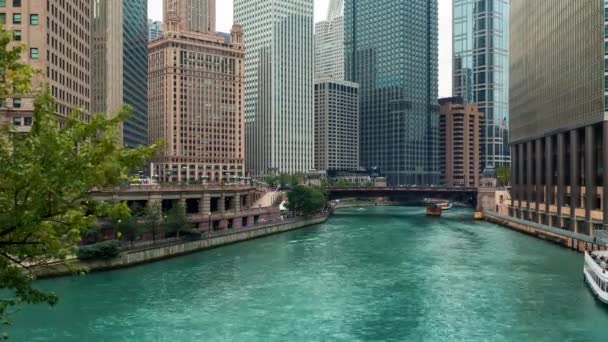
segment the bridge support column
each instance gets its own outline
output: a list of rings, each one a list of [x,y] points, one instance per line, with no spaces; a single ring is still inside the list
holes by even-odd
[[[204,193],[201,198],[199,204],[199,214],[207,216],[210,212],[210,206],[211,198],[209,194],[208,193]]]
[[[525,163],[526,171],[526,198],[527,202],[526,209],[527,210],[526,215],[526,219],[532,221],[531,213],[532,205],[533,200],[534,202],[533,194],[534,190],[533,169],[534,165],[533,152],[533,144],[531,140],[526,143],[526,165]]]
[[[553,202],[553,177],[554,173],[553,166],[553,138],[550,136],[545,138],[545,195],[545,210],[547,219],[547,223],[549,226],[553,226],[553,222],[551,210],[551,205]]]
[[[541,204],[544,199],[544,193],[542,183],[543,183],[542,176],[543,163],[542,142],[541,138],[535,141],[535,160],[536,164],[535,169],[535,187],[536,197],[535,201],[536,206],[535,208],[537,223],[542,223],[541,213],[540,210]]]
[[[218,211],[223,214],[224,212],[225,214],[225,200],[226,198],[224,193],[222,193],[220,198],[218,202]]]
[[[241,209],[241,195],[238,193],[237,192],[234,196],[234,210],[235,212],[239,212]]]
[[[585,144],[584,148],[585,166],[585,218],[587,233],[591,236],[593,236],[593,224],[591,215],[591,211],[595,209],[596,195],[596,152],[595,127],[590,125],[585,127]]]
[[[518,218],[522,219],[524,218],[523,211],[523,201],[525,198],[525,179],[524,170],[525,172],[524,163],[524,144],[522,143],[518,145],[518,176],[519,180],[518,183],[519,185],[517,190],[518,194],[519,203],[518,204],[519,213]]]
[[[559,133],[557,136],[557,155],[556,153],[557,161],[557,224],[558,228],[563,228],[563,222],[562,218],[563,214],[563,208],[565,204],[565,158],[566,151],[565,150],[565,137],[564,133]]]

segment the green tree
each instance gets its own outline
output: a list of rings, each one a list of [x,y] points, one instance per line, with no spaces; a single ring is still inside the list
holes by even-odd
[[[93,115],[88,122],[81,121],[77,110],[62,119],[62,126],[58,125],[54,101],[47,88],[35,97],[31,132],[27,134],[17,133],[7,126],[0,128],[0,290],[0,320],[6,322],[9,308],[22,303],[56,303],[57,296],[32,287],[33,275],[27,270],[31,265],[42,262],[65,260],[74,254],[83,230],[93,225],[99,218],[108,217],[123,210],[124,204],[95,203],[89,195],[94,188],[114,186],[128,180],[131,172],[140,168],[153,153],[154,147],[128,149],[118,143],[118,130],[122,121],[130,115],[130,110],[126,107],[110,119],[104,114]],[[21,64],[19,55],[23,48],[19,46],[9,47],[10,33],[0,28],[0,96],[5,97],[13,93],[23,93],[28,91],[32,73],[30,68]]]
[[[511,167],[507,166],[503,167],[500,167],[496,168],[497,184],[498,185],[502,186],[506,186],[510,184],[511,180]]]
[[[185,208],[181,203],[177,203],[173,208],[169,210],[165,219],[165,227],[167,232],[176,233],[177,238],[181,237],[179,232],[191,230],[192,226],[187,216]]]
[[[162,219],[162,211],[160,203],[152,203],[145,207],[143,220],[144,228],[146,231],[151,233],[153,238],[154,243],[156,243],[157,236],[164,234],[164,227]]]
[[[325,194],[322,190],[304,185],[298,185],[288,193],[288,199],[287,208],[297,213],[300,213],[306,216],[312,215],[318,212],[324,208],[327,202]]]
[[[118,220],[116,223],[116,228],[122,235],[125,238],[129,241],[132,248],[134,244],[134,241],[140,237],[144,233],[143,225],[139,222],[137,217],[131,216],[126,218]]]

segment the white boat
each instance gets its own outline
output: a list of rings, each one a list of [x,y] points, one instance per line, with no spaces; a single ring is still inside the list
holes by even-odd
[[[594,251],[592,252],[585,252],[584,271],[583,269],[584,279],[596,297],[605,304],[608,304],[608,251]]]

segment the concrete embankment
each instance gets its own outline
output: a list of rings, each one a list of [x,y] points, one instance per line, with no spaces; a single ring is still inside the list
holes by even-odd
[[[323,216],[309,219],[304,219],[288,222],[268,225],[257,228],[232,232],[222,235],[189,242],[178,242],[173,244],[153,247],[132,251],[124,252],[114,259],[101,261],[91,261],[87,262],[78,260],[73,260],[66,263],[57,263],[37,266],[30,269],[36,277],[40,278],[53,277],[78,274],[79,273],[123,268],[156,261],[187,254],[207,249],[254,239],[301,228],[322,223],[326,221],[329,216]]]
[[[534,223],[489,211],[485,211],[484,216],[485,220],[495,223],[508,228],[534,236],[544,240],[550,241],[571,249],[581,252],[588,250],[607,250],[608,246],[595,240],[594,238],[586,235],[552,227]]]

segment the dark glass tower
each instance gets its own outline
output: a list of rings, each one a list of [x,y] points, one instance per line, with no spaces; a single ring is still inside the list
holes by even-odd
[[[361,166],[367,168],[378,167],[381,174],[385,176],[390,184],[418,185],[439,183],[438,154],[438,25],[437,0],[345,0],[345,44],[346,76],[348,80],[360,84],[360,150]]]
[[[147,145],[147,114],[148,110],[147,105],[147,86],[148,52],[147,48],[148,40],[147,5],[147,0],[124,0],[123,7],[123,84],[124,90],[123,97],[124,103],[132,106],[133,110],[133,116],[125,122],[123,128],[124,144],[132,147],[140,145]]]

